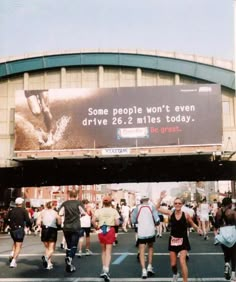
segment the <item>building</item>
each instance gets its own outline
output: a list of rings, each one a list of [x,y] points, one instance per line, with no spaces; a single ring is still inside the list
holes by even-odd
[[[236,116],[234,63],[210,57],[155,51],[131,50],[80,50],[76,52],[69,52],[47,53],[20,57],[2,58],[0,62],[0,110],[1,114],[0,127],[0,165],[1,189],[9,188],[78,185],[123,182],[201,180],[235,180]],[[14,152],[14,146],[16,141],[15,122],[15,95],[17,91],[24,91],[50,89],[101,89],[131,87],[194,85],[192,84],[220,84],[222,97],[222,120],[223,124],[222,143],[218,146],[179,146],[148,148],[134,147],[129,154],[122,154],[118,151],[113,151],[107,156],[101,156],[101,152],[95,146],[93,150],[82,150],[52,151],[48,150],[44,153]],[[158,168],[159,175],[153,168]]]

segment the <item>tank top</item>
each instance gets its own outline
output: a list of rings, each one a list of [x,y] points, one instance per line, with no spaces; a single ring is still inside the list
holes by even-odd
[[[180,238],[187,237],[187,227],[188,227],[186,218],[184,213],[183,211],[181,217],[178,221],[175,216],[175,212],[174,211],[171,215],[170,219],[171,231],[170,235],[175,237]]]

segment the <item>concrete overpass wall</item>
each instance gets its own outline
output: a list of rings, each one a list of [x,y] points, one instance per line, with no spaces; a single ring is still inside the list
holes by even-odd
[[[14,140],[14,114],[15,106],[14,102],[16,90],[26,90],[60,88],[91,88],[122,87],[145,86],[174,85],[188,84],[207,83],[216,82],[208,79],[208,74],[205,79],[199,79],[199,76],[194,77],[192,73],[183,76],[182,71],[174,68],[172,72],[164,71],[161,69],[151,67],[135,67],[132,63],[125,66],[119,65],[116,66],[107,64],[104,60],[104,64],[101,62],[83,66],[66,66],[43,69],[37,69],[33,71],[23,71],[17,74],[3,75],[0,78],[0,159],[0,165],[5,166],[9,165],[8,160],[13,156]],[[232,87],[222,86],[223,130],[223,150],[232,151],[236,151],[236,102],[235,91]],[[233,63],[221,61],[216,61],[212,58],[206,58],[194,56],[185,56],[182,54],[179,59],[183,59],[183,62],[199,62],[203,64],[216,66],[220,65],[220,69],[227,71],[233,72]],[[161,54],[163,59],[166,55],[167,59],[172,57],[176,58],[176,53],[171,54]],[[25,58],[21,58],[22,62]],[[1,65],[5,64],[2,61]]]

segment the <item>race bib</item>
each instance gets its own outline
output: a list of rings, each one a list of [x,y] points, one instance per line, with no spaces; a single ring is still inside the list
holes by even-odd
[[[183,244],[183,238],[179,238],[171,236],[171,246],[179,246]]]

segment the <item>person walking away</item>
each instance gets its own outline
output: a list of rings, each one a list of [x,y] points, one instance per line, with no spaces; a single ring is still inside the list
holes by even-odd
[[[80,231],[81,227],[80,217],[85,215],[86,213],[84,209],[83,205],[81,201],[77,200],[78,195],[77,191],[70,191],[69,194],[69,199],[63,203],[62,204],[59,210],[59,214],[60,216],[64,216],[63,228],[63,232],[66,242],[66,256],[65,260],[66,266],[66,271],[70,273],[76,271],[76,268],[72,263],[75,256],[80,235]]]
[[[58,214],[58,212],[53,209],[53,203],[54,202],[50,201],[46,203],[46,209],[43,210],[38,216],[36,224],[42,228],[41,239],[41,240],[44,244],[45,248],[45,254],[46,255],[42,256],[43,264],[44,268],[49,269],[47,270],[53,269],[52,258],[52,256],[55,250],[55,247],[57,239],[57,226],[62,224],[61,223],[61,218]]]
[[[130,209],[126,202],[124,202],[121,207],[121,213],[123,221],[122,226],[124,232],[128,232],[127,228],[128,228],[130,216]]]
[[[206,198],[205,198],[201,201],[199,209],[200,215],[201,226],[203,231],[204,240],[208,240],[209,224],[209,215],[210,209],[209,205],[206,200]]]
[[[180,258],[179,256],[181,270],[182,274],[183,282],[188,282],[188,269],[186,261],[187,252],[191,249],[188,237],[187,231],[188,227],[188,222],[197,232],[202,233],[202,231],[193,221],[189,214],[185,213],[181,210],[183,203],[179,197],[174,200],[174,210],[168,210],[161,208],[161,201],[166,197],[166,191],[161,191],[159,200],[158,198],[156,209],[164,214],[164,213],[170,217],[170,225],[171,229],[170,234],[168,248],[170,256],[170,262],[173,274],[173,282],[177,282],[179,277],[177,266],[177,256],[180,252]]]
[[[142,269],[142,273],[141,278],[145,279],[149,276],[155,275],[154,274],[152,263],[153,257],[153,244],[155,241],[156,227],[160,222],[160,220],[157,211],[153,205],[149,203],[149,198],[147,194],[143,194],[140,199],[141,204],[136,207],[133,211],[131,215],[131,220],[132,224],[138,224],[137,231],[137,235],[138,239],[137,243],[139,247],[139,259]],[[146,244],[148,247],[148,265],[146,269],[145,262],[145,254]]]
[[[15,203],[16,207],[10,210],[7,215],[6,220],[10,228],[10,234],[13,241],[12,251],[9,258],[10,266],[12,268],[16,268],[17,266],[17,259],[21,250],[25,235],[25,226],[31,228],[32,224],[27,211],[22,206],[24,202],[24,198],[19,197],[15,199]]]
[[[164,226],[164,217],[162,213],[160,212],[158,212],[158,215],[160,220],[160,224],[156,226],[157,232],[156,237],[158,238],[162,238],[163,231],[165,227]]]
[[[103,265],[102,272],[100,275],[101,278],[104,278],[104,281],[110,281],[110,274],[109,274],[111,258],[113,244],[115,241],[115,230],[114,226],[120,225],[119,224],[119,220],[120,216],[116,209],[115,210],[112,206],[112,198],[109,196],[105,196],[103,199],[103,207],[100,209],[95,210],[95,212],[92,221],[93,225],[97,227],[98,233],[98,238],[100,243],[101,249],[102,267]]]
[[[231,278],[231,282],[236,282],[236,273],[235,275],[236,267],[236,211],[232,209],[232,198],[227,197],[222,200],[222,207],[217,211],[215,221],[215,226],[219,233],[215,237],[215,243],[220,243],[224,254],[224,262],[225,260],[224,273],[225,279],[230,280]]]
[[[93,214],[92,209],[90,205],[88,200],[86,199],[87,200],[82,200],[86,213],[85,215],[81,217],[81,232],[79,240],[79,250],[78,257],[81,257],[82,255],[82,251],[84,239],[85,236],[85,246],[86,248],[85,255],[88,256],[92,255],[92,251],[90,249],[90,241],[91,225],[91,221]]]

